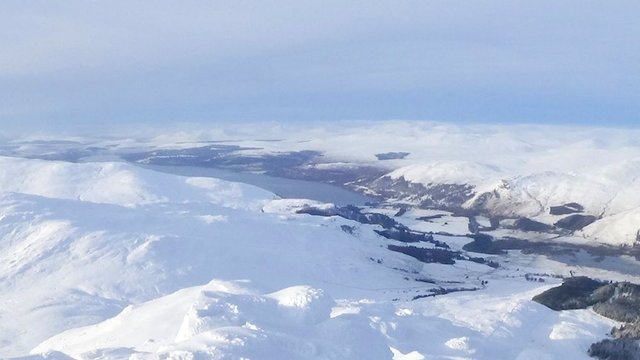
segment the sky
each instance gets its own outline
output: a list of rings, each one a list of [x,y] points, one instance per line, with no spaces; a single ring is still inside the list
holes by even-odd
[[[135,123],[168,124],[182,121],[214,124],[220,121],[283,121],[287,122],[400,119],[457,122],[527,123],[640,126],[640,1],[592,1],[588,0],[458,1],[454,0],[388,1],[297,1],[113,0],[4,0],[0,4],[0,123],[7,128],[23,126],[49,127],[112,126]]]

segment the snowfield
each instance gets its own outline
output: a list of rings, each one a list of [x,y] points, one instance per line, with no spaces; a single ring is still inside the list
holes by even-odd
[[[604,337],[614,323],[588,310],[558,313],[530,301],[533,296],[558,282],[540,283],[524,281],[524,272],[540,270],[533,255],[499,269],[460,260],[454,265],[424,264],[408,256],[387,250],[386,245],[397,242],[375,235],[373,225],[363,225],[341,218],[295,214],[296,210],[308,205],[331,207],[309,200],[286,200],[253,186],[208,178],[192,178],[163,174],[121,163],[73,163],[1,157],[0,166],[0,358],[39,359],[389,359],[586,359],[589,344]],[[471,292],[458,292],[436,297],[419,297],[443,286],[479,289]],[[571,268],[560,263],[544,262],[544,272],[566,275]],[[579,267],[582,274],[591,270]]]
[[[156,137],[140,140],[149,149],[187,148],[208,145],[207,140],[215,139],[225,144],[250,148],[245,151],[256,156],[296,151],[317,151],[323,155],[320,161],[307,166],[317,169],[339,170],[363,166],[374,166],[387,170],[387,177],[424,185],[472,185],[476,194],[464,206],[473,208],[479,198],[492,194],[482,208],[496,217],[526,217],[551,225],[562,218],[548,214],[551,207],[576,202],[584,207],[584,214],[596,216],[597,222],[571,235],[585,243],[629,246],[634,244],[640,227],[635,218],[640,206],[640,132],[637,128],[578,127],[570,126],[469,124],[465,125],[424,121],[398,121],[368,122],[364,121],[328,126],[319,123],[302,127],[263,123],[189,132],[179,131],[169,134],[164,130],[158,130]],[[375,155],[389,152],[404,152],[410,154],[404,158],[379,161]],[[127,141],[101,141],[96,145],[126,148]],[[416,203],[417,198],[397,199],[406,203]],[[365,193],[372,193],[370,188],[360,187]],[[277,139],[270,142],[256,139]],[[43,152],[36,148],[33,153]]]
[[[499,184],[501,179],[506,176],[499,168],[479,163],[462,161],[433,161],[435,162],[420,164],[414,164],[395,170],[387,175],[393,179],[403,178],[407,181],[426,185],[433,184],[450,184],[463,185],[467,184],[482,188],[490,188]]]
[[[640,159],[622,161],[599,168],[592,168],[580,173],[570,172],[555,172],[549,171],[527,175],[508,176],[475,164],[466,165],[455,162],[438,162],[422,165],[411,165],[393,171],[388,176],[395,179],[402,178],[410,182],[426,185],[441,184],[469,184],[475,187],[476,195],[465,203],[464,207],[473,207],[484,194],[491,194],[489,200],[483,200],[482,208],[493,215],[514,218],[525,217],[550,224],[560,220],[563,216],[551,216],[549,212],[551,207],[577,202],[584,207],[583,214],[594,215],[599,219],[577,233],[588,240],[611,245],[634,245],[640,230],[638,215],[640,207]]]

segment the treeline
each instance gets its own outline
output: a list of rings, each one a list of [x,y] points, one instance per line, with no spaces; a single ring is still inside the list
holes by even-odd
[[[583,309],[593,305],[594,312],[611,319],[625,323],[621,327],[611,329],[612,339],[606,339],[591,345],[588,351],[590,356],[603,360],[629,360],[640,359],[640,348],[637,344],[640,340],[640,285],[624,282],[609,283],[597,281],[586,277],[573,277],[566,280],[561,286],[550,289],[532,299],[554,310]]]

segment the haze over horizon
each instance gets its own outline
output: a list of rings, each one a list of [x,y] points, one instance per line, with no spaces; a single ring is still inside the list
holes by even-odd
[[[354,120],[422,119],[449,122],[573,124],[591,126],[638,126],[640,103],[640,27],[634,16],[640,12],[640,3],[633,1],[600,2],[571,0],[562,2],[450,1],[304,2],[172,1],[8,1],[0,3],[0,40],[4,46],[0,56],[0,124],[10,128],[70,128],[119,126],[137,123],[166,125],[181,121],[214,124],[219,121],[275,121],[292,122]]]

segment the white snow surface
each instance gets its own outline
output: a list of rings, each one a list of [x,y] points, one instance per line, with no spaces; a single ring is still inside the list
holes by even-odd
[[[587,359],[587,345],[603,337],[614,323],[587,310],[565,313],[554,312],[529,300],[552,285],[525,282],[515,269],[496,270],[480,264],[460,261],[455,265],[423,264],[403,254],[387,251],[390,241],[374,234],[371,227],[338,218],[325,218],[294,214],[296,209],[311,203],[307,200],[282,200],[256,187],[207,178],[191,178],[162,174],[120,163],[72,163],[0,157],[0,357],[30,359],[474,359]],[[408,275],[444,281],[461,281],[460,286],[472,287],[485,278],[491,281],[486,289],[412,301],[414,297],[437,285],[409,280]],[[566,268],[545,268],[545,272],[566,272]],[[351,234],[341,229],[342,224],[356,228]]]
[[[428,121],[362,121],[327,125],[319,123],[301,126],[264,123],[169,134],[158,129],[158,136],[147,141],[147,145],[153,147],[192,147],[205,140],[226,140],[230,144],[259,148],[250,151],[256,154],[263,154],[302,150],[314,150],[324,153],[327,162],[313,165],[318,168],[348,167],[355,165],[379,166],[389,169],[388,176],[423,184],[467,184],[475,186],[478,198],[485,192],[496,192],[501,200],[488,203],[487,208],[498,216],[528,217],[551,224],[561,218],[549,217],[549,207],[577,201],[586,208],[584,213],[601,217],[593,227],[578,234],[587,241],[616,245],[631,245],[636,239],[626,234],[636,233],[640,228],[633,215],[635,209],[640,209],[640,140],[640,128],[628,128],[533,125],[457,124]],[[385,152],[406,152],[410,155],[403,159],[378,161],[374,154]],[[278,141],[263,141],[254,139],[274,139]],[[475,197],[465,205],[473,204]],[[623,226],[623,230],[612,226]],[[618,220],[607,219],[611,216]]]
[[[472,163],[439,161],[427,164],[414,164],[395,170],[387,175],[395,179],[400,178],[427,186],[437,184],[467,184],[475,186],[476,196],[467,202],[465,206],[472,206],[479,197],[487,192],[495,195],[484,205],[493,215],[511,217],[526,217],[551,224],[562,218],[561,216],[549,216],[550,207],[576,202],[585,208],[584,213],[596,216],[598,220],[578,234],[589,240],[601,243],[616,245],[632,245],[636,240],[636,235],[640,229],[640,223],[637,215],[640,209],[640,157],[632,160],[621,160],[609,165],[591,168],[577,172],[547,171],[523,175],[510,175],[488,166]]]
[[[147,171],[143,171],[123,163],[92,163],[76,164],[64,162],[37,160],[28,160],[0,156],[0,187],[3,193],[12,192],[58,199],[76,200],[85,202],[109,204],[129,207],[170,202],[181,203],[206,200],[211,203],[230,207],[247,207],[260,208],[265,201],[271,199],[273,195],[259,188],[208,178],[183,178]]]
[[[436,161],[428,163],[420,163],[410,165],[397,169],[387,175],[394,179],[402,177],[407,181],[426,185],[437,184],[454,184],[463,185],[467,184],[482,188],[490,188],[497,185],[506,174],[497,167],[473,162],[463,161]]]
[[[362,121],[358,122],[287,124],[266,122],[235,124],[208,129],[202,125],[190,130],[147,129],[150,139],[132,139],[129,134],[94,140],[78,137],[55,137],[49,133],[44,139],[60,139],[115,149],[160,149],[204,146],[212,140],[252,148],[244,153],[258,155],[307,150],[322,152],[325,160],[311,166],[320,169],[343,169],[361,165],[382,167],[389,170],[388,176],[422,184],[467,184],[475,186],[476,194],[465,206],[470,206],[485,192],[498,194],[499,199],[488,203],[485,207],[497,216],[526,217],[552,225],[561,218],[549,216],[549,207],[575,202],[585,206],[585,213],[599,217],[597,223],[575,235],[582,237],[584,241],[616,245],[632,245],[639,227],[633,215],[640,205],[640,128],[591,127],[535,125],[457,124],[428,121]],[[124,193],[115,188],[100,192],[99,187],[113,187],[113,182],[105,181],[89,195],[78,189],[67,195],[98,202],[106,201],[101,197],[107,193],[114,198],[106,200],[129,204],[160,201],[161,192],[139,193]],[[44,137],[29,134],[12,140],[20,153],[35,155],[51,149],[52,144],[36,142]],[[375,154],[386,152],[408,152],[408,157],[401,159],[378,161]],[[39,183],[43,179],[29,179],[30,184],[47,193],[61,189]],[[50,169],[52,176],[63,176],[64,169]],[[124,175],[120,181],[128,181]]]

